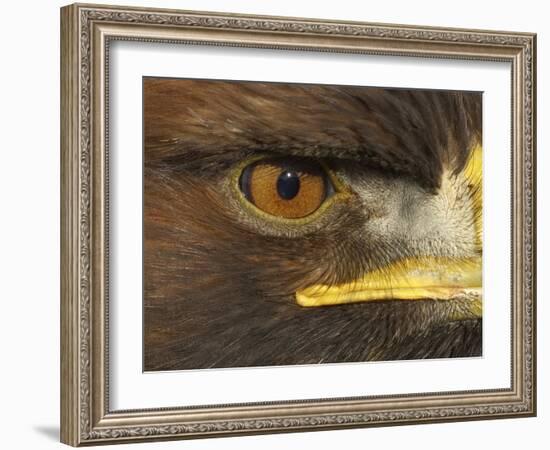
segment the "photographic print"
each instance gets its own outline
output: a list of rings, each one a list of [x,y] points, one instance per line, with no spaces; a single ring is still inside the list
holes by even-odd
[[[470,357],[482,356],[482,96],[480,92],[144,77],[143,82],[144,137],[144,370],[148,371]]]

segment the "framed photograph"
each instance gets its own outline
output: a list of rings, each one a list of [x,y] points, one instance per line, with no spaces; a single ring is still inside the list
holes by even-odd
[[[529,416],[536,415],[535,288],[535,130],[536,36],[530,33],[457,29],[75,4],[61,9],[61,229],[61,441],[79,445]]]

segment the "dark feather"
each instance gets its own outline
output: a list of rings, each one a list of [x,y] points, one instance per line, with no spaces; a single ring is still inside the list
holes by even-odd
[[[161,160],[200,171],[219,168],[223,162],[261,151],[290,155],[338,158],[360,162],[369,166],[413,176],[427,187],[438,187],[443,166],[458,170],[463,167],[473,142],[481,140],[481,94],[455,91],[418,90],[246,82],[145,78],[144,83],[145,147],[146,164],[152,164]]]

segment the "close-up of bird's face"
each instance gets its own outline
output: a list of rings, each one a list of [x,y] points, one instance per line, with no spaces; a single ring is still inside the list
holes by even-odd
[[[190,369],[476,356],[481,356],[482,161],[481,138],[481,93],[468,92],[205,80],[144,78],[144,370]]]

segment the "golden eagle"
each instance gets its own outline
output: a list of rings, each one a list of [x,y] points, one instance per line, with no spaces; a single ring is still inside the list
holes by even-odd
[[[476,356],[481,355],[481,94],[474,92],[207,80],[144,78],[144,370],[163,370]]]

